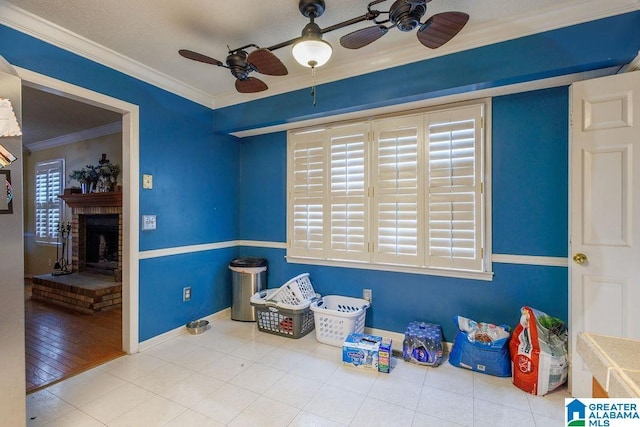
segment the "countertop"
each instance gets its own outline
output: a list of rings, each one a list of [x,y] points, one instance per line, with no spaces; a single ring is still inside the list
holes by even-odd
[[[600,335],[589,333],[579,333],[577,339],[576,350],[592,373],[594,377],[611,397],[618,398],[640,398],[640,340]]]

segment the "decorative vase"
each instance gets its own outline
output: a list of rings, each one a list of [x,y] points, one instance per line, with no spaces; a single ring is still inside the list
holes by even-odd
[[[80,184],[81,188],[81,193],[84,194],[88,194],[89,192],[89,183],[85,182],[81,182]]]

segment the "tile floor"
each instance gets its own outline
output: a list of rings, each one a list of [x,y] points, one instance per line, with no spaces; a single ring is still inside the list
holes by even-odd
[[[315,331],[298,340],[290,339],[258,331],[254,323],[235,322],[227,318],[213,321],[211,329],[200,335],[181,335],[134,355],[126,356],[27,396],[27,425],[72,427],[87,426],[170,426],[174,427],[239,426],[502,426],[563,426],[564,397],[570,397],[564,388],[542,397],[529,395],[512,385],[510,379],[498,378],[453,367],[447,362],[436,368],[429,368],[394,359],[396,365],[390,374],[378,374],[341,365],[341,349],[316,342]]]

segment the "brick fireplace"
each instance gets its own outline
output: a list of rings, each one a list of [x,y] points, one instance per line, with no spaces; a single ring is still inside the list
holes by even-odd
[[[102,193],[64,195],[60,197],[72,208],[71,235],[72,246],[71,251],[72,272],[78,272],[87,271],[100,274],[113,274],[115,281],[121,281],[122,263],[122,192],[104,192]],[[87,224],[95,221],[102,222],[99,218],[115,218],[117,215],[117,241],[113,250],[113,258],[117,258],[117,262],[111,262],[113,268],[98,268],[91,262],[87,263],[87,249],[93,245],[88,241]]]
[[[71,233],[71,266],[72,274],[56,276],[51,274],[33,277],[32,298],[38,299],[86,313],[94,313],[120,307],[122,302],[122,192],[110,192],[83,194],[67,194],[59,196],[72,208]]]

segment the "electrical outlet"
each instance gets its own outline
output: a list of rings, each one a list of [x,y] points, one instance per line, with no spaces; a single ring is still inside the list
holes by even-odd
[[[142,231],[152,230],[156,230],[156,215],[142,215]]]
[[[191,287],[189,286],[183,288],[183,302],[185,302],[190,301],[191,297]]]
[[[50,258],[48,258],[48,266],[52,266],[52,259]]]
[[[363,289],[363,299],[364,299],[371,303],[372,301],[372,290],[370,289]]]

